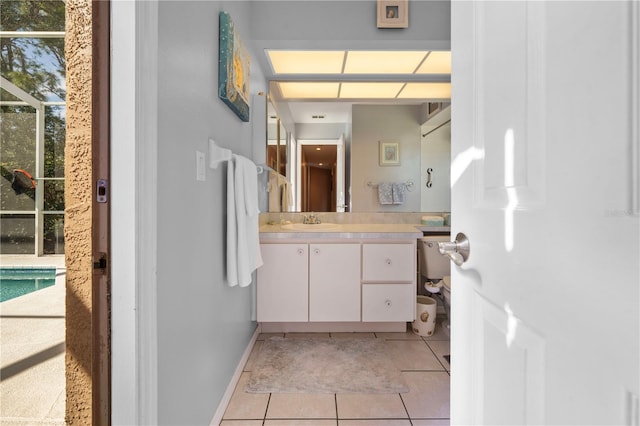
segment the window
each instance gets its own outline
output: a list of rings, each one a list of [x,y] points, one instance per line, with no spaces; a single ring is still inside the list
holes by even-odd
[[[64,155],[65,133],[65,70],[64,47],[65,5],[63,1],[17,1],[3,0],[0,4],[0,55],[1,63],[0,106],[0,252],[4,254],[64,254]]]

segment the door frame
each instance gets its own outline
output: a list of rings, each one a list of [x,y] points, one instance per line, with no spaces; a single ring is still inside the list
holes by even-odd
[[[109,259],[110,247],[110,225],[109,202],[97,202],[95,195],[92,207],[93,222],[92,227],[92,252],[93,264],[92,287],[92,389],[92,415],[94,424],[110,424],[111,414],[111,367],[110,312],[111,308]],[[92,18],[92,60],[93,64],[92,75],[92,149],[93,153],[92,170],[93,183],[99,179],[109,181],[110,175],[109,136],[110,110],[111,106],[109,94],[110,86],[110,1],[91,2]],[[99,261],[105,255],[106,264]]]
[[[140,2],[120,1],[111,2],[111,97],[112,101],[111,122],[111,162],[118,165],[111,170],[111,185],[119,190],[113,192],[111,205],[112,221],[111,245],[112,302],[112,387],[118,391],[112,394],[112,424],[157,424],[158,405],[157,400],[158,377],[157,354],[157,184],[158,34],[158,0]]]

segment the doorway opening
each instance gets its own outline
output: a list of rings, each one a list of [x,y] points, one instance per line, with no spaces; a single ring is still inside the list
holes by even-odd
[[[336,145],[302,145],[300,158],[301,162],[301,169],[300,173],[301,179],[302,211],[319,212],[328,212],[335,211],[336,171],[336,165],[337,149]]]

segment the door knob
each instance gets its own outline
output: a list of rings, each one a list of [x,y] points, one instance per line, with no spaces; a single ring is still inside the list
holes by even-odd
[[[458,233],[455,240],[451,242],[439,242],[438,244],[440,253],[450,258],[456,265],[461,266],[468,259],[470,251],[469,242],[465,234],[461,233]]]

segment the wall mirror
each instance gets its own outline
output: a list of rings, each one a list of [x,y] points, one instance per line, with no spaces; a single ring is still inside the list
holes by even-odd
[[[287,169],[283,174],[290,184],[292,202],[289,211],[412,212],[450,212],[450,56],[447,52],[349,52],[335,54],[343,69],[335,74],[312,82],[299,77],[289,80],[271,80],[269,94],[280,121],[287,130]],[[417,65],[390,78],[388,71],[384,78],[345,75],[349,66],[358,66],[350,59],[369,53],[376,53],[380,62],[390,62],[390,56],[400,53]],[[446,65],[436,71],[425,70],[429,59],[442,57]],[[381,158],[380,145],[392,148],[392,160]],[[277,75],[278,63],[273,66]],[[391,196],[386,196],[389,187]],[[351,77],[359,81],[348,81]]]
[[[376,104],[370,103],[284,102],[279,105],[293,121],[288,124],[293,130],[288,145],[281,145],[282,158],[289,158],[289,172],[282,170],[281,174],[287,177],[291,185],[293,201],[287,211],[310,212],[336,211],[369,212],[441,212],[450,211],[450,177],[451,105],[439,102],[428,102],[424,105],[394,103]],[[379,183],[403,183],[408,186],[404,205],[380,204],[378,187]],[[379,140],[399,140],[400,161],[398,166],[381,165],[380,159]],[[319,124],[306,122],[314,120],[312,115],[345,116],[344,122]],[[419,122],[425,109],[429,111],[424,122]],[[338,157],[343,159],[342,167],[338,168]],[[341,188],[345,188],[341,194],[335,193]],[[338,173],[342,173],[342,180],[338,180]],[[275,161],[275,149],[271,148],[273,155]]]

